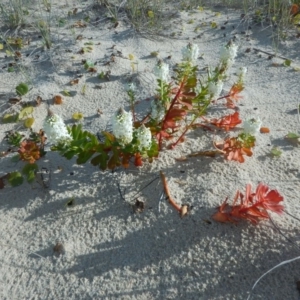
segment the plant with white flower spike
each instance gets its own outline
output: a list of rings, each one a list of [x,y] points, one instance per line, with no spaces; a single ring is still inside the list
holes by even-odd
[[[126,112],[123,108],[121,108],[113,115],[112,122],[112,127],[113,133],[116,138],[120,143],[120,144],[125,145],[131,142],[133,138],[133,120],[132,115],[130,112]]]
[[[208,84],[208,91],[212,98],[215,99],[219,97],[223,89],[223,81],[218,79],[215,83],[215,81],[210,81]]]
[[[259,133],[262,123],[262,122],[259,117],[250,117],[245,120],[242,125],[243,125],[243,131],[248,134],[255,135],[258,133]]]
[[[154,69],[154,73],[158,79],[163,80],[161,81],[167,82],[169,79],[169,65],[160,60],[159,60],[157,64]]]
[[[151,113],[150,115],[151,119],[156,120],[157,122],[161,121],[164,117],[165,115],[165,109],[161,101],[154,99],[151,103]]]
[[[187,46],[182,49],[182,56],[184,61],[194,62],[198,59],[199,53],[199,48],[197,44],[192,44],[190,42]]]
[[[237,73],[238,77],[238,82],[243,83],[245,78],[245,76],[247,72],[247,67],[240,67]]]
[[[151,146],[152,142],[152,137],[151,130],[148,128],[143,124],[136,130],[136,135],[138,143],[138,148],[140,152],[146,151],[147,149],[148,151]]]
[[[220,59],[222,64],[225,64],[227,68],[231,67],[233,65],[235,58],[237,55],[238,46],[231,41],[229,41],[226,45],[221,48]]]
[[[53,144],[66,143],[70,142],[72,139],[62,118],[59,116],[49,111],[47,116],[44,122],[44,127],[43,125],[44,130],[49,142]]]

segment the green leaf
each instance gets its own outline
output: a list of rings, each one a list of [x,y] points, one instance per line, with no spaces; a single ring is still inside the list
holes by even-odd
[[[23,183],[24,179],[20,172],[11,172],[9,175],[9,176],[8,180],[11,185],[11,186],[15,187],[21,185]]]
[[[87,69],[94,67],[94,63],[90,61],[87,60],[84,65],[84,68]]]
[[[285,66],[289,67],[290,66],[292,61],[288,59],[286,59],[283,64]]]
[[[78,121],[83,119],[84,117],[82,113],[78,112],[77,112],[73,114],[72,117],[74,120]]]
[[[20,155],[18,154],[16,155],[14,155],[11,159],[12,162],[16,162],[20,161]]]
[[[72,150],[68,150],[70,151],[65,151],[67,152],[63,153],[63,156],[70,160],[72,157],[73,159],[73,156],[77,154],[77,151]]]
[[[34,107],[33,106],[29,106],[24,108],[23,108],[19,114],[18,118],[21,120],[22,120],[28,117],[28,115],[31,115],[33,113],[34,109]]]
[[[0,50],[2,50],[4,46],[2,45],[4,44],[0,43]]]
[[[28,182],[31,183],[35,180],[35,172],[39,169],[37,164],[27,164],[23,167],[22,172],[26,177]]]
[[[105,170],[107,169],[107,163],[108,157],[107,153],[104,152],[94,157],[91,161],[92,165],[97,166],[101,167],[100,168],[100,169]]]
[[[300,137],[300,136],[294,133],[291,132],[287,134],[286,137],[287,138],[292,139],[296,139]]]
[[[92,156],[95,153],[93,152],[82,152],[78,155],[77,162],[76,160],[77,164],[83,164],[87,162]]]
[[[24,126],[27,128],[31,128],[35,120],[34,118],[27,118],[24,122]]]
[[[5,114],[2,119],[2,122],[5,123],[13,123],[18,121],[18,114]]]
[[[283,152],[278,149],[280,148],[275,147],[271,149],[271,154],[272,156],[277,157],[281,156],[282,153]]]
[[[62,92],[64,96],[66,96],[70,97],[71,95],[69,91],[65,90],[62,91]]]
[[[215,22],[211,22],[211,28],[215,29],[216,27],[217,29],[217,23]]]
[[[71,133],[74,140],[77,140],[81,132],[82,126],[81,124],[77,124],[79,125],[74,125],[73,124]]]
[[[10,72],[14,72],[16,70],[12,67],[8,67],[7,71]]]
[[[23,95],[27,94],[29,89],[27,84],[23,83],[20,83],[16,88],[16,92],[19,96],[23,96]]]

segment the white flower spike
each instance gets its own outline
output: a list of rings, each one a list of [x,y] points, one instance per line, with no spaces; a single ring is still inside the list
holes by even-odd
[[[212,81],[208,83],[208,90],[209,94],[214,98],[212,99],[217,99],[220,95],[222,91],[223,87],[223,81],[219,80],[216,82],[214,82]]]
[[[43,127],[48,140],[51,144],[67,143],[71,141],[73,139],[70,135],[62,118],[59,116],[50,112],[49,113],[44,122],[44,126]]]
[[[143,124],[136,130],[137,139],[139,143],[138,147],[141,152],[149,149],[151,145],[152,139],[151,130],[148,128],[143,125],[145,124]]]
[[[231,41],[229,41],[229,42],[227,45],[223,46],[221,50],[220,57],[221,63],[223,63],[227,65],[229,68],[232,64],[233,65],[235,58],[237,55],[238,46]]]
[[[169,79],[169,65],[165,63],[160,60],[157,64],[154,69],[154,73],[157,77],[163,81],[167,82]]]
[[[153,100],[151,103],[151,114],[150,116],[153,120],[160,121],[164,118],[165,114],[165,109],[161,101],[160,103],[159,100]]]
[[[247,67],[243,67],[239,68],[239,69],[237,73],[238,77],[239,77],[239,81],[243,82],[246,74],[247,72]]]
[[[182,52],[183,60],[187,61],[194,62],[198,59],[199,53],[199,48],[197,44],[193,44],[189,43],[187,46],[182,49]]]
[[[132,127],[133,120],[131,112],[127,112],[122,108],[120,108],[114,115],[112,119],[112,129],[114,136],[118,139],[121,144],[125,145],[131,142],[133,137],[133,125]]]
[[[245,120],[242,125],[243,125],[244,132],[253,135],[257,135],[255,134],[259,133],[262,123],[259,117],[250,117]]]

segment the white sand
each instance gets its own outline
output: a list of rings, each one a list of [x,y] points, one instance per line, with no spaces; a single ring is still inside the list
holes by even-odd
[[[29,102],[39,95],[45,100],[34,112],[35,122],[33,128],[38,132],[47,113],[47,102],[49,99],[51,110],[63,117],[67,124],[72,124],[72,114],[79,110],[85,117],[83,124],[85,129],[95,133],[110,127],[110,117],[121,106],[129,109],[124,85],[132,75],[137,86],[139,103],[137,110],[141,116],[150,108],[146,98],[154,95],[155,79],[152,71],[157,59],[150,56],[150,52],[159,50],[159,56],[172,66],[181,60],[181,48],[190,41],[198,44],[203,58],[198,61],[199,68],[218,63],[220,46],[234,36],[239,46],[239,53],[223,92],[228,91],[236,78],[235,72],[244,65],[248,68],[244,97],[238,104],[241,118],[251,115],[258,116],[272,132],[258,135],[253,157],[242,164],[226,161],[222,158],[191,158],[186,162],[176,162],[174,158],[196,151],[212,149],[212,135],[199,129],[189,133],[186,141],[173,151],[165,150],[152,165],[146,165],[139,171],[133,167],[128,171],[102,172],[88,163],[78,166],[74,160],[68,161],[52,151],[38,162],[39,166],[48,168],[51,172],[50,188],[46,189],[36,183],[32,186],[26,183],[16,188],[6,187],[0,191],[0,299],[222,299],[246,299],[253,284],[263,273],[282,261],[298,256],[300,251],[280,235],[269,220],[256,226],[244,221],[238,225],[215,223],[211,218],[217,207],[227,196],[232,199],[237,189],[244,191],[246,184],[251,182],[255,186],[261,181],[278,190],[284,197],[285,210],[299,217],[299,148],[290,145],[283,137],[289,132],[299,132],[299,122],[296,110],[300,92],[300,73],[292,68],[300,66],[299,55],[300,40],[292,33],[278,45],[278,53],[293,60],[292,67],[273,66],[273,62],[282,64],[283,60],[276,58],[268,60],[268,55],[254,52],[253,48],[274,53],[271,29],[241,21],[239,11],[220,9],[221,17],[208,10],[192,13],[180,12],[176,18],[170,20],[170,28],[165,34],[183,32],[175,37],[152,40],[141,37],[122,21],[116,29],[106,20],[82,29],[75,29],[75,34],[69,29],[62,29],[55,35],[54,46],[50,51],[37,48],[41,43],[32,29],[23,29],[19,32],[33,38],[31,44],[22,49],[22,62],[34,88],[22,99]],[[253,299],[299,299],[295,281],[300,280],[299,260],[269,273],[254,290]],[[187,203],[193,206],[191,214],[182,220],[165,200],[159,202],[162,184],[158,180],[144,190],[140,199],[144,199],[146,207],[143,213],[133,214],[131,205],[135,203],[134,192],[160,173],[162,169],[167,177],[172,194],[179,203]],[[8,101],[18,83],[26,80],[22,73],[10,73],[1,68],[0,78],[1,92],[0,102],[2,115],[9,108]],[[281,230],[297,244],[299,240],[299,222],[284,214],[282,216],[272,215],[274,221]],[[97,61],[97,73],[111,71],[110,81],[100,81],[96,76],[85,71],[81,63],[82,58]],[[22,168],[22,163],[14,164],[8,156],[0,160],[0,176]],[[77,93],[74,97],[64,97],[63,105],[52,105],[52,96],[66,89]],[[8,129],[23,130],[22,124],[0,124],[0,141]],[[94,43],[94,51],[82,55],[77,53],[91,37]],[[273,146],[279,146],[283,152],[281,158],[272,158],[269,153]],[[125,58],[119,57],[107,67],[103,65],[119,49]],[[58,241],[64,245],[65,251],[60,255],[54,255],[53,248]],[[76,6],[62,7],[54,4],[58,17]],[[196,33],[195,26],[214,21],[218,24],[217,30],[205,25]],[[68,82],[76,77],[77,72],[84,74],[78,85],[68,86]],[[118,191],[117,182],[127,189],[123,201]],[[133,54],[136,70],[132,72],[128,54]],[[65,203],[74,196],[75,207],[66,207]],[[6,65],[5,52],[0,51],[1,66]],[[225,110],[212,110],[215,117],[224,115]],[[78,19],[83,17],[82,10],[88,3],[79,7]],[[7,150],[7,145],[4,140],[0,145],[0,151]],[[78,34],[83,34],[83,41],[74,41]],[[216,138],[224,138],[224,133],[217,133]],[[90,12],[92,22],[98,15]],[[80,92],[86,83],[86,95]],[[104,112],[100,117],[97,113],[97,108]],[[34,61],[35,55],[40,55],[39,60]],[[246,54],[247,47],[253,49]]]

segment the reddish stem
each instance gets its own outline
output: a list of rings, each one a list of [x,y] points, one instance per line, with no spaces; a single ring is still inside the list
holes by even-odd
[[[172,206],[181,214],[182,212],[182,207],[178,205],[172,197],[171,197],[168,185],[167,184],[166,178],[162,171],[160,171],[161,178],[162,180],[165,193],[166,193],[167,199]]]
[[[181,91],[185,83],[186,79],[185,77],[181,82],[181,83],[177,92],[173,100],[172,101],[170,106],[162,122],[162,131],[164,128],[164,126],[167,119],[169,115],[171,110],[176,103],[177,100],[181,93]],[[159,142],[159,148],[161,151],[162,136],[160,133]]]

